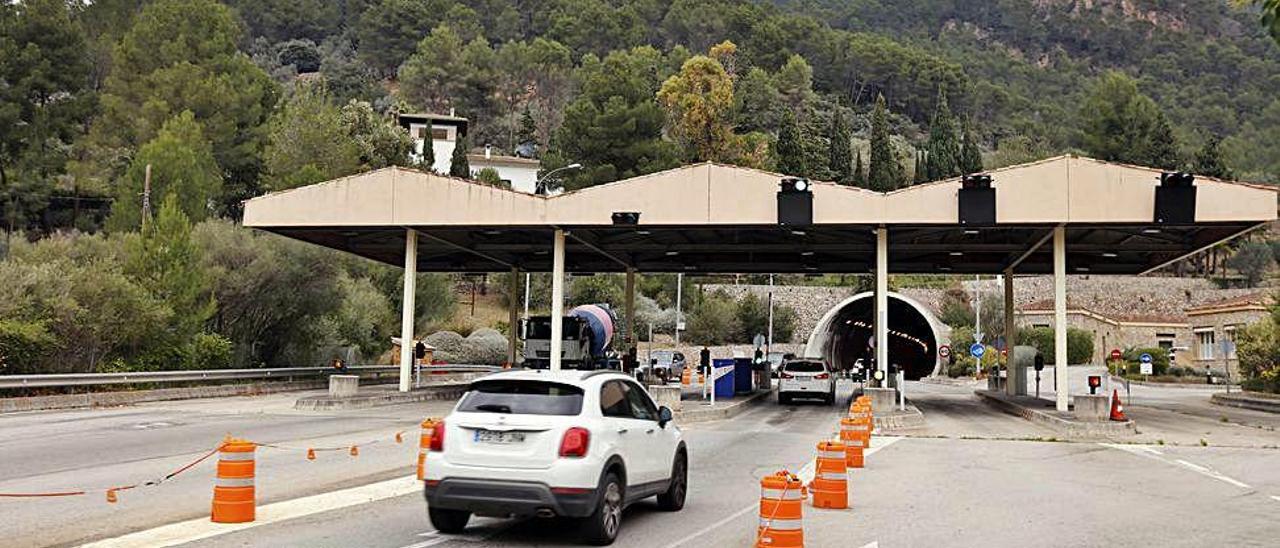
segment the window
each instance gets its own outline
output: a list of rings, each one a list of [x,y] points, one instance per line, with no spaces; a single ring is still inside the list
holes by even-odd
[[[445,128],[432,128],[431,133],[433,140],[449,140],[449,131]]]
[[[574,386],[556,383],[520,380],[495,380],[474,382],[460,402],[458,408],[459,412],[500,413],[575,416],[580,413],[584,394],[583,390]]]
[[[1224,345],[1224,355],[1226,359],[1236,359],[1235,337],[1237,326],[1232,326],[1224,327],[1223,347]]]
[[[631,407],[632,415],[636,418],[644,420],[658,421],[658,412],[656,407],[650,398],[645,394],[643,389],[632,383],[625,383],[624,387],[627,393],[627,397]]]
[[[824,366],[821,362],[811,361],[794,361],[785,363],[784,370],[788,372],[817,373],[823,372],[826,370]]]
[[[627,394],[627,386],[621,381],[608,381],[602,386],[600,396],[600,405],[602,414],[607,417],[626,418],[634,418],[631,407]]]
[[[1215,333],[1211,330],[1196,332],[1197,341],[1199,349],[1199,359],[1204,360],[1210,360],[1214,359]]]

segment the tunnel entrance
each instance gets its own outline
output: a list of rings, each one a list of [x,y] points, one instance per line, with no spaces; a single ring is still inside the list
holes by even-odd
[[[938,364],[938,345],[948,343],[947,329],[939,323],[927,309],[913,300],[891,291],[888,295],[889,321],[889,358],[891,362],[904,368],[906,379],[915,380],[933,374]],[[874,294],[867,292],[851,297],[830,310],[815,327],[806,348],[806,356],[824,357],[835,368],[851,367],[860,359],[869,364],[874,356],[872,340],[874,336],[873,321]]]

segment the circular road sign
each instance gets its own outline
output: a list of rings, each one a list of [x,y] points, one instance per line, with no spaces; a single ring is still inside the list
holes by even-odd
[[[1110,360],[1120,360],[1122,357],[1122,352],[1118,349],[1112,349],[1110,353]]]
[[[938,350],[938,353],[941,358],[949,358],[951,351],[950,345],[941,345]]]
[[[765,336],[762,334],[757,334],[753,340],[755,347],[759,348],[765,345],[767,341]]]
[[[1153,357],[1148,353],[1142,353],[1139,358],[1141,363],[1152,363]]]
[[[979,343],[974,343],[969,349],[971,355],[977,358],[981,358],[985,353],[985,346]]]

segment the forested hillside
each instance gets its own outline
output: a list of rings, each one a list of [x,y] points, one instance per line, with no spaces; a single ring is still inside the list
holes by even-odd
[[[78,370],[300,363],[315,361],[324,347],[353,346],[378,354],[394,329],[395,271],[236,227],[242,201],[249,197],[409,161],[412,140],[393,120],[396,112],[454,112],[472,121],[465,146],[536,152],[545,172],[575,162],[584,166],[550,182],[570,190],[699,161],[727,162],[883,190],[1071,152],[1224,178],[1280,182],[1280,48],[1267,34],[1252,3],[1217,0],[813,0],[772,2],[741,0],[0,0],[0,278],[0,370]],[[422,326],[442,322],[452,305],[447,280],[419,283]]]

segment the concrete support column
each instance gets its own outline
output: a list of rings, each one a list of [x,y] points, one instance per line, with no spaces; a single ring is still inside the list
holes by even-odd
[[[563,323],[564,312],[563,308],[565,275],[565,231],[557,228],[554,233],[551,309],[550,313],[551,323],[550,358],[549,369],[556,372],[561,369],[562,355]]]
[[[417,232],[412,229],[407,229],[405,235],[405,245],[403,283],[401,343],[399,381],[399,391],[406,392],[410,390],[413,370],[412,366],[414,358],[414,327],[416,284],[417,264]]]
[[[1069,408],[1069,380],[1067,364],[1067,318],[1066,285],[1066,254],[1065,227],[1060,225],[1054,228],[1053,239],[1054,303],[1055,367],[1054,371],[1056,383],[1056,409],[1060,412],[1067,412]]]
[[[517,361],[517,349],[518,329],[519,321],[517,304],[519,301],[516,297],[519,293],[519,270],[515,267],[511,267],[510,276],[508,283],[509,308],[508,335],[508,363],[514,368]]]
[[[1016,328],[1014,316],[1014,276],[1013,269],[1009,268],[1004,273],[1004,331],[1005,347],[1007,352],[1006,369],[1006,393],[1010,395],[1025,394],[1025,368],[1015,367]]]
[[[888,229],[882,226],[877,229],[876,238],[875,304],[876,317],[874,322],[876,346],[875,351],[877,368],[884,373],[885,382],[880,386],[887,386],[889,382],[888,373],[889,358],[888,347],[888,303],[887,299],[888,249]]]
[[[625,286],[626,337],[627,347],[628,351],[636,345],[637,339],[635,328],[635,269],[629,266],[626,271]]]

